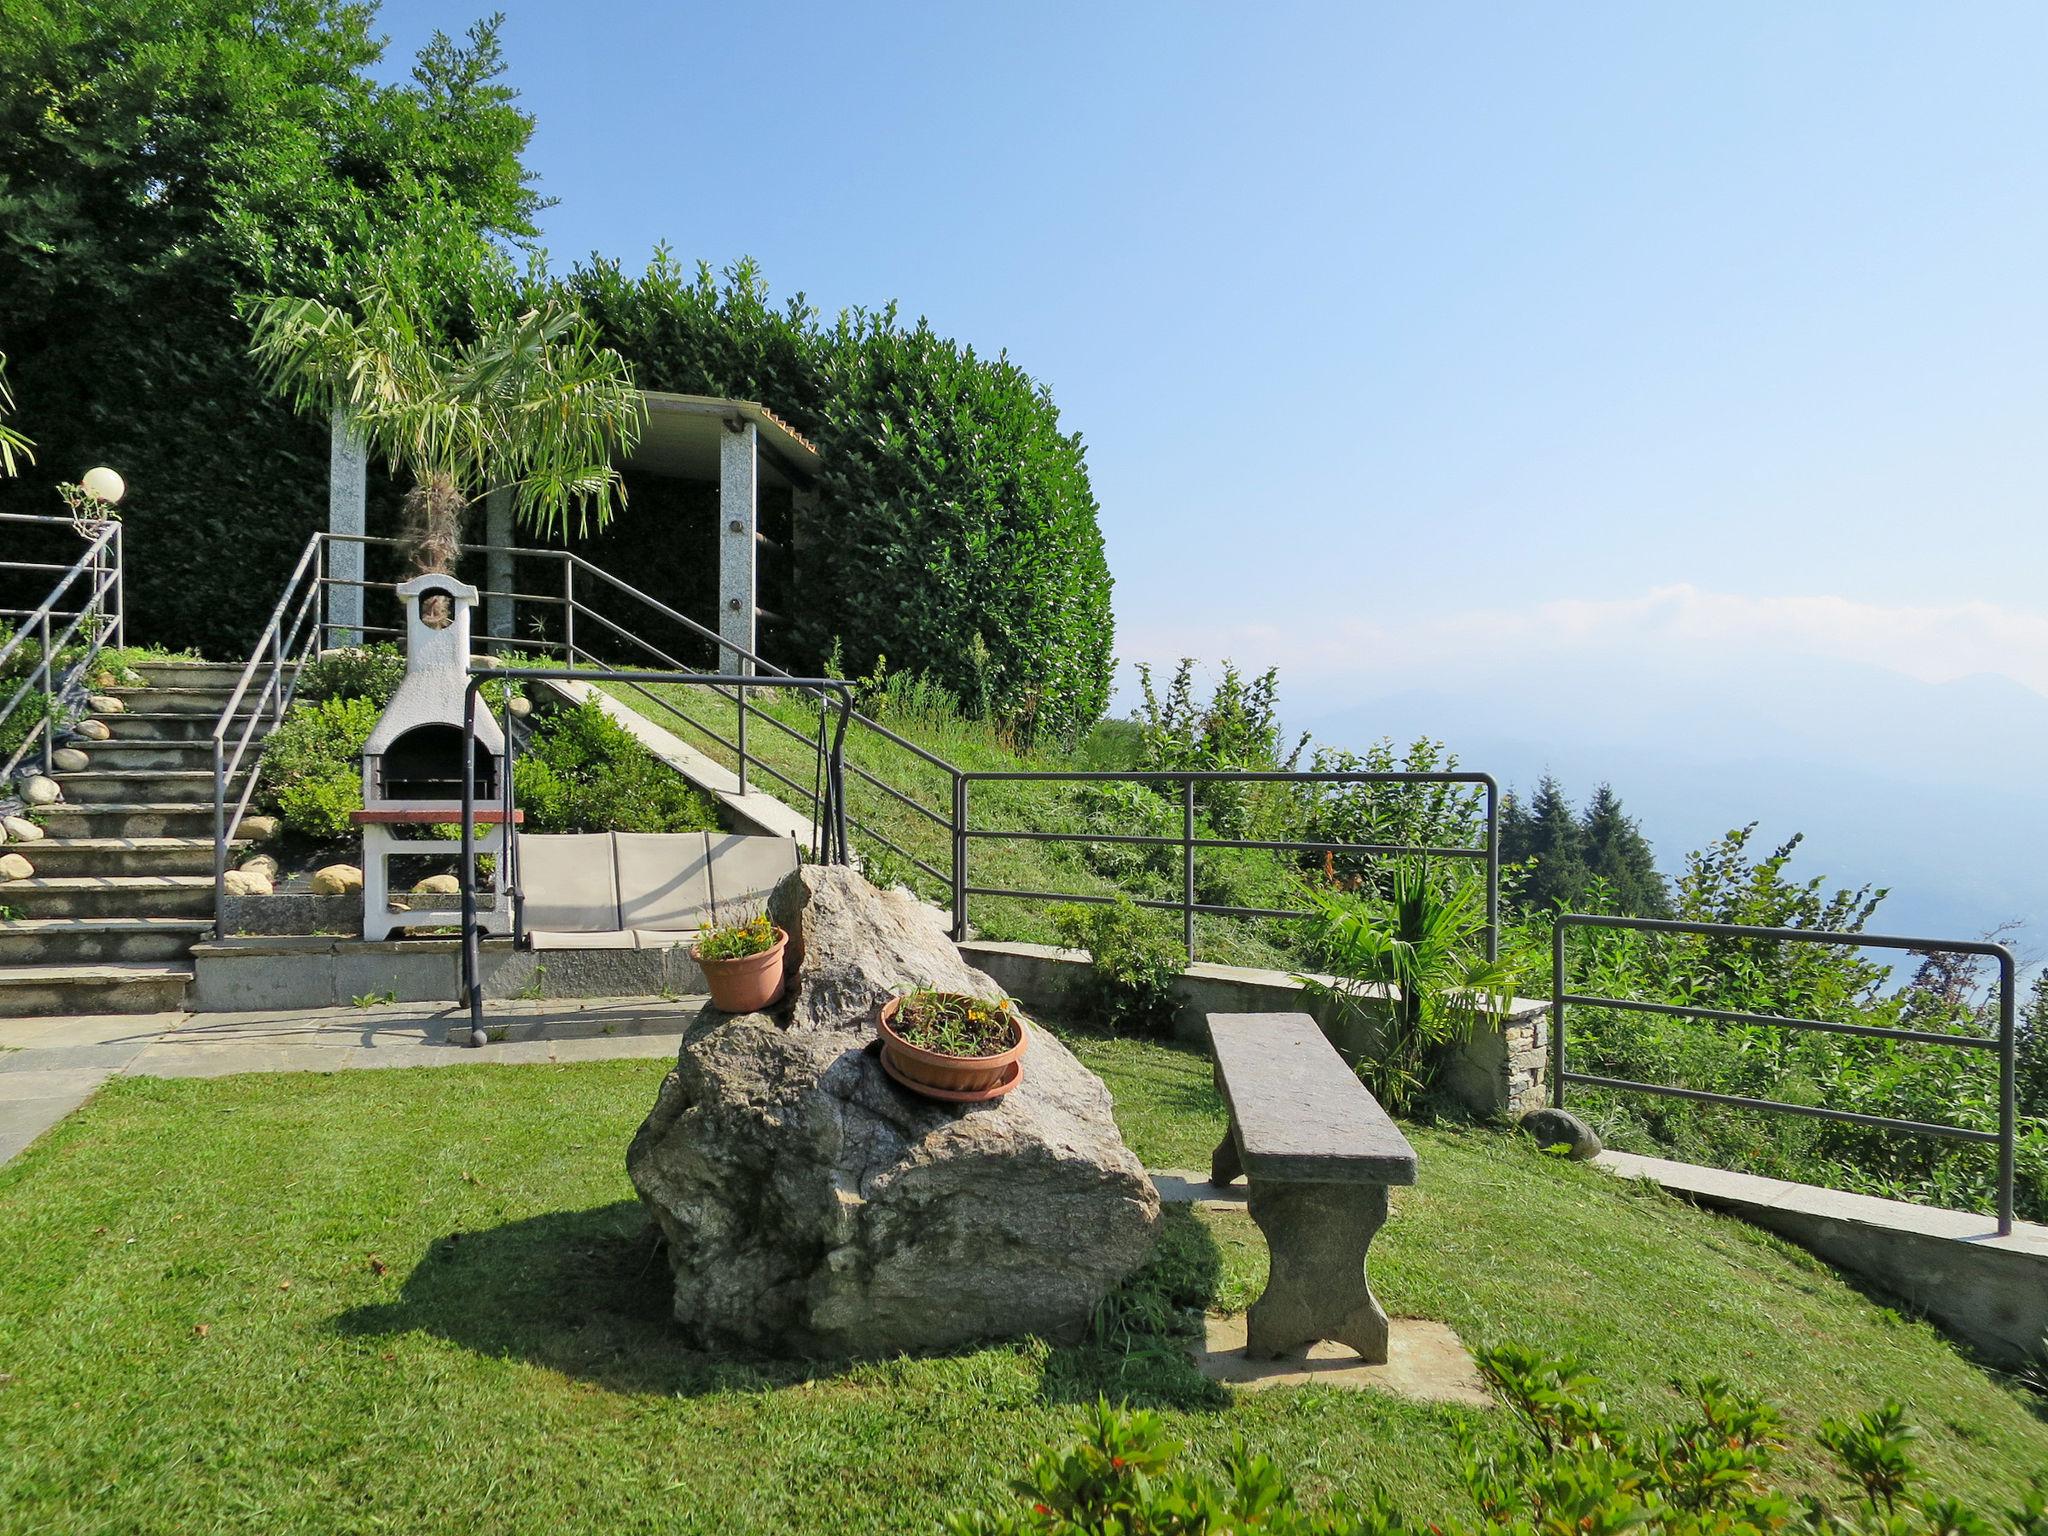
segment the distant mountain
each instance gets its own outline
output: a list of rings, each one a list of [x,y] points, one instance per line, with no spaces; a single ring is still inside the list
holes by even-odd
[[[1382,736],[1442,738],[1470,766],[1526,792],[1546,771],[1556,775],[1579,804],[1603,780],[1611,783],[1652,842],[1667,874],[1677,870],[1686,852],[1751,819],[1772,842],[1799,830],[1808,834],[1795,868],[1848,886],[1871,882],[1893,888],[1872,927],[1916,935],[1970,938],[2017,917],[2040,931],[2021,936],[2022,949],[2048,947],[2048,698],[2004,677],[1981,675],[1933,685],[1880,669],[1799,657],[1737,672],[1704,664],[1671,666],[1627,659],[1567,673],[1506,665],[1428,689],[1404,688],[1339,702],[1335,697],[1291,701],[1290,719],[1325,744],[1355,747]]]

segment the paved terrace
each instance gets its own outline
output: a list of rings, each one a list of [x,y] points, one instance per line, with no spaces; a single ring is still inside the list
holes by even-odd
[[[459,1024],[467,1037],[468,1011],[447,1003],[244,1013],[109,1015],[34,1018],[10,1022],[0,1053],[0,1164],[10,1160],[113,1076],[208,1077],[247,1072],[309,1071],[639,1058],[674,1059],[683,1032],[706,1000],[700,997],[663,1001],[638,998],[534,1002],[502,1001],[486,1007],[493,1043],[477,1049],[447,1042],[450,1027]]]

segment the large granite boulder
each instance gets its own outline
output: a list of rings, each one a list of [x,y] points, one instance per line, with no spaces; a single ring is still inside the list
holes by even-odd
[[[841,866],[811,866],[784,880],[770,895],[767,911],[772,922],[790,934],[785,963],[792,975],[779,1010],[795,1028],[871,1031],[878,1007],[899,991],[921,986],[993,996],[1003,995],[1001,987],[968,965],[947,936],[943,916],[902,887],[878,890],[855,871]]]
[[[684,1037],[676,1064],[627,1154],[628,1173],[667,1238],[676,1317],[701,1346],[779,1354],[868,1355],[950,1347],[995,1336],[1078,1334],[1098,1301],[1149,1254],[1159,1219],[1158,1196],[1116,1129],[1104,1085],[1047,1032],[1034,1030],[1019,1089],[998,1101],[959,1107],[928,1102],[885,1077],[872,1046],[876,1005],[903,983],[932,983],[999,995],[1000,988],[967,965],[907,893],[881,893],[848,870],[806,868],[782,883],[769,910],[788,929],[797,966],[786,1016],[703,1014]]]

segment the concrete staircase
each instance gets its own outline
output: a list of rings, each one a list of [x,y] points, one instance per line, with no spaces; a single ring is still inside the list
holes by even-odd
[[[37,812],[47,834],[41,841],[8,847],[27,856],[37,871],[32,878],[0,885],[0,906],[16,915],[0,918],[0,1045],[6,1045],[5,1020],[38,1015],[167,1011],[180,1008],[192,976],[190,947],[209,933],[213,914],[213,785],[211,732],[240,675],[240,667],[200,662],[141,663],[144,685],[104,690],[124,704],[124,712],[96,715],[112,732],[107,741],[74,740],[91,760],[85,770],[55,773],[64,799]],[[252,768],[258,750],[253,740],[244,762]]]

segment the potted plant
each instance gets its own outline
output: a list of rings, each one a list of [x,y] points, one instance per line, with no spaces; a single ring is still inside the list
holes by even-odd
[[[945,1102],[979,1102],[1004,1096],[1021,1084],[1022,1060],[1029,1038],[1025,1022],[1011,999],[991,999],[925,988],[900,994],[883,1005],[879,1019],[882,1066],[891,1078],[918,1093]]]
[[[713,1006],[727,1013],[757,1012],[773,1003],[781,994],[784,978],[784,958],[788,935],[763,913],[745,922],[714,927],[703,933],[691,952],[706,976]]]

